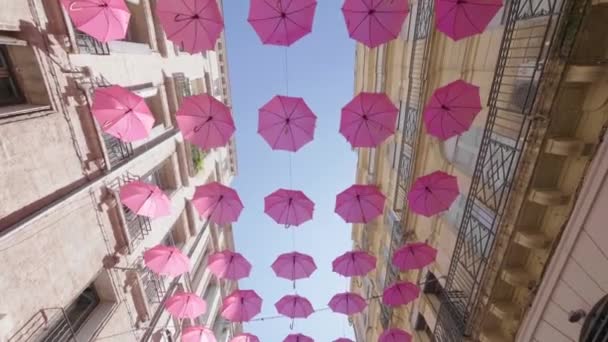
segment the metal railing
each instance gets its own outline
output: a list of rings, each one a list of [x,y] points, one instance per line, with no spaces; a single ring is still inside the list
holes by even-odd
[[[181,98],[192,96],[192,91],[190,79],[186,77],[184,73],[174,73],[173,76],[175,83],[176,89],[179,96]]]
[[[109,44],[101,42],[89,35],[80,31],[75,30],[75,38],[76,44],[80,53],[84,53],[98,55],[109,55],[110,51]]]
[[[105,145],[111,167],[115,167],[119,165],[129,159],[133,156],[133,147],[131,143],[127,143],[122,141],[121,140],[106,133],[102,133],[103,140]]]
[[[157,275],[152,272],[142,265],[139,271],[140,278],[142,283],[144,292],[149,304],[158,304],[162,302],[162,300],[166,293],[166,287],[162,279]]]
[[[151,220],[147,217],[138,215],[134,213],[127,207],[123,205],[122,207],[127,225],[127,229],[129,237],[129,242],[131,250],[132,250],[138,246],[152,230],[151,225]]]
[[[386,261],[385,274],[383,288],[385,289],[394,284],[399,279],[399,270],[393,265],[391,257],[396,250],[403,245],[406,239],[405,232],[400,221],[394,221],[391,228],[391,238],[389,248],[389,257]],[[383,329],[387,329],[389,327],[393,313],[393,309],[381,303],[380,320]]]
[[[435,341],[462,341],[464,336],[473,336],[481,294],[481,288],[487,277],[488,265],[494,251],[496,239],[513,186],[513,180],[518,169],[521,153],[524,149],[535,117],[533,110],[547,61],[558,31],[558,25],[565,1],[557,0],[511,0],[507,10],[507,17],[492,86],[488,102],[489,111],[480,148],[454,250],[436,326],[434,331]],[[475,213],[481,203],[495,212],[488,222],[480,222]],[[513,144],[504,143],[506,136]]]
[[[406,114],[403,118],[401,140],[399,148],[399,158],[393,206],[394,213],[400,214],[404,212],[406,194],[411,182],[411,178],[415,156],[415,146],[418,139],[422,103],[426,86],[427,64],[431,44],[426,38],[431,32],[433,20],[433,0],[418,0],[414,30],[414,40],[410,42],[411,46],[411,52],[409,65],[406,101]]]

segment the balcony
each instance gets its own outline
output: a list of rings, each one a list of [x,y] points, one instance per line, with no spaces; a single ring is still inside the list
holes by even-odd
[[[95,55],[110,55],[110,48],[108,44],[100,42],[96,39],[80,31],[76,30],[74,31],[76,45],[80,53],[83,53]]]
[[[114,168],[118,166],[129,159],[133,156],[133,147],[131,143],[126,143],[106,133],[102,133],[102,137],[108,157],[109,162],[108,169]]]
[[[149,218],[135,214],[130,209],[123,205],[122,207],[124,214],[127,231],[129,239],[129,246],[131,250],[133,250],[140,245],[140,244],[151,231],[151,223]]]
[[[147,268],[146,269],[142,264],[139,274],[143,287],[144,293],[149,305],[157,305],[161,303],[166,293],[166,286],[164,280],[157,275],[152,272]]]

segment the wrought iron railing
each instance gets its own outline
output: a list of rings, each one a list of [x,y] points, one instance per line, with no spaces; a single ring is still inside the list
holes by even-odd
[[[477,310],[480,304],[481,288],[486,279],[486,274],[509,197],[513,187],[513,180],[518,169],[521,153],[524,149],[535,116],[533,111],[538,91],[556,34],[561,13],[565,5],[561,0],[511,0],[507,10],[507,17],[488,104],[488,116],[457,239],[443,295],[443,300],[434,333],[436,341],[461,341],[464,336],[471,336],[474,332]],[[475,214],[482,204],[494,212],[487,222],[480,222],[479,217]],[[507,144],[505,140],[513,142]]]
[[[102,133],[103,139],[110,163],[110,167],[115,167],[119,165],[133,156],[133,147],[131,143],[127,143],[122,141],[121,140],[106,133]]]
[[[89,35],[80,31],[76,30],[75,33],[75,38],[76,44],[80,53],[84,53],[98,55],[109,55],[110,51],[109,44],[101,42]]]
[[[400,119],[404,121],[400,125],[402,129],[401,139],[399,149],[399,159],[394,198],[393,209],[395,213],[400,214],[404,211],[405,205],[404,200],[411,181],[411,177],[415,156],[415,146],[418,139],[421,109],[426,83],[426,77],[428,65],[427,62],[431,44],[426,38],[431,31],[433,20],[433,0],[418,0],[414,30],[414,40],[410,42],[411,46],[411,52],[409,65],[406,101],[406,115]]]
[[[192,96],[191,82],[190,82],[189,78],[185,77],[185,73],[174,73],[173,76],[178,95],[181,98]]]
[[[64,309],[56,308],[58,309],[47,309],[38,311],[12,336],[8,340],[8,342],[30,342],[55,341],[59,342],[68,341],[75,341],[75,330],[70,324]]]
[[[166,288],[165,284],[161,278],[142,265],[139,272],[144,292],[149,304],[158,304],[162,302],[162,300],[166,293]],[[141,263],[141,261],[138,262]]]
[[[400,221],[393,221],[391,228],[391,238],[389,246],[388,257],[386,261],[384,284],[380,284],[383,288],[387,288],[395,283],[399,277],[399,271],[393,264],[391,258],[392,254],[406,241],[405,232]],[[381,303],[380,320],[383,329],[388,329],[393,313],[393,309]]]
[[[123,205],[122,206],[128,231],[130,248],[133,249],[140,245],[147,235],[149,235],[152,229],[150,219],[147,217],[138,215],[134,213],[127,207]]]

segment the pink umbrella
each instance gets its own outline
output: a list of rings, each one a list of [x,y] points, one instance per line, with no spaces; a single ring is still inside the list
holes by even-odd
[[[234,337],[229,341],[232,342],[260,342],[260,341],[257,336],[248,333],[244,333]]]
[[[250,320],[261,311],[262,299],[254,290],[236,290],[223,300],[221,311],[221,315],[226,319],[233,322],[245,322]]]
[[[436,25],[438,30],[444,33],[452,39],[456,41],[483,32],[502,6],[502,0],[435,0]]]
[[[188,318],[193,319],[205,313],[207,309],[206,302],[194,293],[184,292],[180,292],[167,299],[164,306],[171,315],[177,318]]]
[[[287,227],[292,225],[297,226],[313,218],[314,204],[302,191],[292,190],[280,189],[265,197],[265,208],[264,212],[274,219],[277,223],[286,225]]]
[[[227,250],[218,252],[211,255],[208,260],[207,267],[216,277],[223,279],[238,280],[249,276],[252,267],[248,260],[238,253]]]
[[[130,142],[148,137],[155,121],[154,117],[143,98],[120,86],[98,87],[94,92],[91,112],[101,127],[103,131],[126,142]]]
[[[378,342],[408,342],[412,341],[412,338],[410,334],[404,331],[399,329],[393,328],[394,329],[389,329],[383,332],[379,338]]]
[[[354,342],[353,340],[346,338],[339,338],[333,341],[334,342]]]
[[[181,336],[181,342],[216,342],[216,339],[212,330],[202,326],[191,326],[184,329]]]
[[[295,152],[307,143],[313,140],[315,127],[317,118],[307,105],[302,98],[281,96],[278,95],[259,109],[258,132],[274,150],[283,150]]]
[[[285,342],[314,342],[314,338],[313,340],[311,337],[301,334],[290,334],[282,341]]]
[[[124,0],[61,0],[61,2],[68,13],[75,26],[81,31],[86,33],[103,43],[115,40],[125,39],[131,14]]]
[[[294,280],[306,278],[310,277],[311,275],[317,268],[313,258],[308,255],[296,252],[280,254],[271,266],[277,276],[285,279]]]
[[[223,103],[208,94],[202,94],[185,98],[180,108],[176,114],[176,120],[179,128],[185,139],[203,149],[210,149],[225,146],[234,134],[236,128],[229,108]]]
[[[304,297],[297,295],[286,295],[279,300],[275,303],[275,307],[278,313],[291,318],[306,318],[311,315],[314,311],[313,307],[309,300]]]
[[[345,0],[343,5],[342,10],[350,37],[371,48],[376,47],[398,37],[406,17],[409,12],[408,4],[408,0],[390,1],[364,0]]]
[[[405,305],[411,302],[416,299],[419,295],[420,291],[418,287],[414,284],[409,282],[399,282],[385,289],[382,296],[382,300],[384,304],[391,307],[395,307],[401,305]]]
[[[171,210],[171,204],[169,199],[165,193],[159,188],[157,186],[140,181],[133,181],[123,185],[120,189],[119,196],[123,204],[136,214],[152,218],[155,218],[169,215]]]
[[[340,132],[350,143],[353,148],[358,147],[376,147],[395,132],[398,110],[386,94],[362,92],[358,95],[342,109],[340,128]]]
[[[208,219],[214,223],[220,225],[228,224],[237,221],[241,212],[244,207],[237,193],[234,189],[223,185],[217,182],[213,182],[200,186],[196,187],[192,202],[201,217]]]
[[[350,315],[358,313],[364,310],[367,305],[366,300],[358,294],[350,292],[343,293],[337,294],[333,296],[329,303],[331,310],[337,313],[341,313],[346,315]]]
[[[347,223],[366,223],[381,215],[383,212],[385,197],[376,185],[353,185],[336,196],[335,212],[339,214]]]
[[[190,270],[190,259],[179,250],[178,248],[169,246],[159,245],[145,251],[143,255],[144,261],[147,267],[157,274],[175,277],[187,272]]]
[[[395,252],[392,258],[392,263],[402,271],[420,269],[430,264],[435,261],[437,254],[437,250],[425,243],[413,243],[405,245]]]
[[[420,177],[413,184],[408,194],[408,203],[411,210],[416,213],[424,216],[429,217],[444,211],[448,210],[459,194],[457,178],[441,171],[437,171],[428,175]]]
[[[429,101],[424,110],[424,121],[428,133],[442,140],[448,139],[454,136],[459,135],[470,129],[474,119],[481,110],[481,101],[479,87],[461,80],[458,80],[436,90]]]
[[[313,22],[315,10],[317,4],[317,0],[301,0],[297,1],[287,0],[276,0],[272,1],[264,0],[251,0],[248,20],[264,44],[268,44],[285,46],[289,46],[312,31]]]
[[[186,51],[192,53],[197,53],[202,51],[213,50],[218,39],[223,29],[224,25],[222,16],[216,0],[158,0],[156,8],[156,13],[166,34],[168,39],[172,41]]]
[[[333,271],[346,277],[359,276],[364,276],[376,267],[376,258],[373,256],[363,251],[349,251],[338,257],[332,262],[332,267]]]

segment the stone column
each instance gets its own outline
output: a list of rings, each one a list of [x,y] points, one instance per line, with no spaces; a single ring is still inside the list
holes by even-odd
[[[139,0],[141,1],[140,5],[145,15],[146,24],[147,28],[148,36],[148,43],[150,47],[153,51],[158,51],[158,47],[155,28],[154,25],[154,16],[153,16],[149,0]]]
[[[171,113],[167,94],[166,85],[162,84],[158,86],[158,93],[161,105],[161,111],[162,121],[165,127],[165,128],[169,128],[173,126],[173,123],[171,117]]]
[[[190,186],[190,179],[188,169],[189,171],[188,160],[187,161],[188,155],[186,151],[185,143],[182,141],[177,143],[176,147],[177,153],[177,157],[182,184],[187,187]]]

